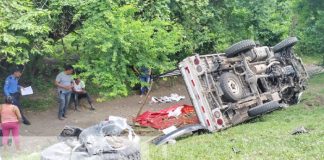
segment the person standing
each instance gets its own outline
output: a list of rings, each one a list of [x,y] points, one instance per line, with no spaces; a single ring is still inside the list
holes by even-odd
[[[73,77],[72,79],[73,70],[74,70],[72,66],[71,65],[67,65],[66,67],[65,65],[64,71],[58,74],[55,81],[55,85],[56,85],[58,89],[59,103],[58,119],[60,120],[64,120],[64,118],[67,118],[66,114],[66,110],[69,104],[73,86]]]
[[[18,107],[14,105],[13,104],[13,100],[11,96],[7,96],[6,98],[5,96],[5,104],[2,104],[0,107],[0,112],[2,131],[3,136],[2,139],[2,143],[5,149],[7,148],[10,131],[12,132],[12,135],[14,140],[15,146],[17,150],[20,150],[19,137],[19,130],[20,128],[19,121],[21,121],[22,117]]]
[[[85,83],[81,80],[79,79],[81,78],[75,78],[73,86],[73,92],[74,98],[75,110],[79,111],[78,106],[80,106],[79,101],[79,99],[83,98],[87,98],[87,100],[90,106],[90,110],[95,110],[94,106],[93,108],[92,100],[90,96],[85,89]]]
[[[19,82],[19,79],[22,75],[22,73],[20,69],[19,68],[15,68],[12,74],[13,75],[8,76],[5,81],[4,88],[4,93],[6,97],[12,97],[13,103],[14,105],[18,107],[22,116],[23,123],[26,125],[30,125],[31,124],[28,120],[24,115],[23,112],[23,108],[20,102],[20,89],[23,89],[23,87],[19,85],[18,80]]]
[[[149,83],[151,80],[151,69],[144,66],[142,66],[138,71],[138,69],[134,67],[135,72],[139,75],[139,78],[141,83]],[[147,84],[146,85],[141,84],[140,93],[140,95],[141,97],[147,93],[149,89],[149,87],[147,87]]]

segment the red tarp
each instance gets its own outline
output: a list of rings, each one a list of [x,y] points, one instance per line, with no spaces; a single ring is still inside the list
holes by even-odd
[[[157,112],[153,112],[147,111],[135,118],[134,121],[138,123],[142,126],[151,127],[157,129],[164,129],[169,127],[173,125],[177,127],[187,124],[198,124],[199,122],[198,118],[196,114],[193,106],[187,105],[175,105],[168,108],[161,110]],[[171,113],[179,113],[175,115],[177,116],[169,116],[173,114]],[[178,110],[179,111],[181,108],[181,112],[176,112],[177,108]]]

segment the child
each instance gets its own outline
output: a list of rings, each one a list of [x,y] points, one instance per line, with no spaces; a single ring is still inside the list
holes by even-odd
[[[0,107],[0,117],[2,129],[3,136],[2,139],[2,143],[5,149],[7,148],[10,131],[12,132],[13,137],[15,144],[17,150],[20,150],[19,139],[19,131],[20,127],[19,122],[23,121],[22,120],[22,117],[20,112],[17,106],[13,105],[13,101],[12,97],[8,96],[5,99],[5,104],[2,104]]]

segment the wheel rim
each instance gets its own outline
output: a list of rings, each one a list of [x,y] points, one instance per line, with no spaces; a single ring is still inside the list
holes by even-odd
[[[227,84],[231,92],[236,95],[239,94],[240,90],[238,85],[237,84],[234,80],[230,79],[231,80],[228,80]]]

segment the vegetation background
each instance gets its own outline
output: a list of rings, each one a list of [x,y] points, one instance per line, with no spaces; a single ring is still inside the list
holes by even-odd
[[[158,74],[177,67],[177,62],[194,53],[204,54],[222,52],[233,43],[246,39],[253,39],[263,45],[272,46],[289,36],[296,36],[300,41],[294,48],[296,53],[307,63],[323,64],[324,42],[324,0],[318,0],[141,0],[0,0],[0,90],[6,76],[10,74],[11,68],[20,65],[24,67],[24,75],[20,81],[26,86],[32,85],[36,92],[35,96],[23,101],[25,107],[30,107],[34,110],[45,110],[55,102],[55,88],[53,84],[54,77],[62,68],[64,64],[73,64],[90,86],[90,92],[99,94],[99,101],[107,98],[132,94],[132,88],[138,83],[138,78],[132,70],[132,66],[140,67],[144,65],[153,68],[154,74]],[[302,103],[283,112],[276,112],[254,120],[247,124],[234,127],[219,133],[196,136],[166,147],[160,147],[150,146],[150,152],[146,154],[146,159],[261,159],[318,159],[324,159],[323,150],[324,126],[322,122],[323,118],[323,88],[324,74],[314,77],[310,82],[310,87],[306,92]],[[303,125],[310,133],[295,136],[291,135],[292,129]],[[39,154],[25,155],[17,155],[12,159],[39,159]]]
[[[138,83],[137,75],[132,71],[132,66],[139,67],[144,65],[153,68],[155,75],[177,67],[176,63],[185,57],[195,53],[204,54],[222,52],[232,44],[244,39],[253,39],[263,45],[272,46],[289,36],[296,36],[301,40],[294,51],[310,63],[321,62],[324,51],[324,0],[269,0],[265,1],[251,0],[118,0],[15,0],[1,0],[0,5],[0,60],[1,82],[10,72],[10,68],[16,65],[24,65],[24,75],[21,82],[26,85],[31,85],[42,95],[52,89],[54,76],[61,70],[64,64],[72,64],[81,72],[81,76],[90,84],[93,93],[99,93],[102,100],[108,97],[125,96],[131,93],[131,89]],[[31,103],[47,104],[54,100],[40,96],[43,102],[28,100]]]

